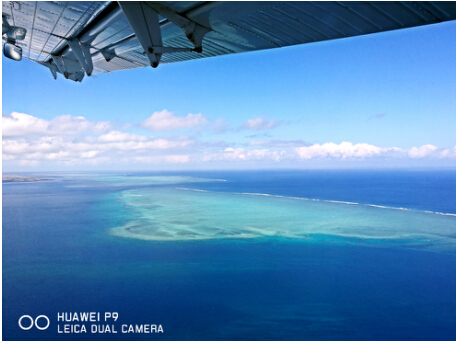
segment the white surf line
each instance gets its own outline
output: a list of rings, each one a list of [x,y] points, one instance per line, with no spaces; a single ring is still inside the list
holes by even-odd
[[[343,204],[354,205],[358,205],[361,203],[350,202],[346,201],[342,201],[328,200],[323,200],[323,202],[336,203]]]
[[[174,189],[181,190],[191,191],[202,192],[209,192],[206,190],[197,189],[187,188],[177,187]]]
[[[445,216],[455,216],[456,218],[456,214],[448,213],[438,212],[434,212],[435,214]]]
[[[456,216],[456,214],[450,213],[436,212],[424,210],[418,210],[409,208],[385,206],[373,204],[352,202],[347,201],[327,200],[322,200],[313,198],[297,197],[291,196],[275,195],[263,193],[234,192],[211,191],[218,193],[224,193],[241,195],[256,196],[272,197],[281,198],[310,201],[319,202],[335,203],[339,204],[354,205],[367,206],[376,208],[396,210],[413,211],[417,212],[421,212],[439,215],[446,216]],[[177,187],[176,189],[187,190],[192,191],[203,192],[212,192],[206,190],[195,189],[185,188],[181,188]]]

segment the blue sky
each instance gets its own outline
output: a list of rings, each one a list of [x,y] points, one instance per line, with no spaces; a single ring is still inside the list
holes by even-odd
[[[146,68],[97,75],[80,83],[65,80],[60,73],[55,81],[48,69],[26,60],[15,62],[2,57],[3,171],[57,170],[153,170],[291,168],[393,168],[400,167],[429,168],[454,167],[456,150],[456,25],[455,21],[445,23],[332,41],[162,65],[158,69]]]

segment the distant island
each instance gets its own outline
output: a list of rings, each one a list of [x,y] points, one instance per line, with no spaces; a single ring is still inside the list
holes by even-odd
[[[52,179],[48,178],[44,178],[31,176],[8,175],[2,175],[2,183],[17,182],[31,182],[44,181],[48,181]]]

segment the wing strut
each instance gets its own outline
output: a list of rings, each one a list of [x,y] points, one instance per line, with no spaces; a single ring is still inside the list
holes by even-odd
[[[187,38],[193,43],[195,47],[195,51],[202,52],[202,41],[204,37],[210,30],[207,28],[187,18],[172,11],[157,3],[151,3],[150,6],[154,7],[160,14],[172,22],[183,30]]]
[[[76,61],[71,60],[63,56],[51,55],[51,60],[43,64],[50,69],[53,76],[56,79],[55,75],[56,69],[62,74],[63,74],[66,79],[69,79],[81,82],[84,76],[84,72],[81,69],[81,65]]]
[[[53,60],[51,59],[45,62],[38,62],[41,64],[47,67],[48,67],[52,74],[54,79],[56,80],[57,78],[57,66],[52,62]]]
[[[88,76],[92,75],[93,67],[90,51],[89,48],[86,44],[82,44],[78,38],[72,38],[74,39],[70,39],[66,40],[73,52],[78,61],[85,71]]]
[[[151,5],[144,2],[122,1],[118,1],[119,4],[130,24],[137,38],[149,59],[152,67],[156,68],[159,64],[162,54],[167,53],[187,52],[194,51],[199,53],[202,52],[202,40],[205,34],[210,30],[184,17],[161,6]],[[179,27],[183,29],[189,40],[194,44],[195,48],[185,48],[163,47],[159,18],[159,13]]]
[[[162,41],[161,32],[160,30],[158,13],[153,9],[140,2],[121,2],[120,0],[119,4],[129,22],[139,41],[150,61],[153,68],[156,68],[159,64],[160,59],[162,54],[154,52],[154,47],[162,47]]]

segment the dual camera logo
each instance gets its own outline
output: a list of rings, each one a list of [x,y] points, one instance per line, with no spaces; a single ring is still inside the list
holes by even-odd
[[[50,321],[48,317],[44,315],[41,315],[37,316],[34,320],[31,316],[27,315],[24,315],[19,318],[18,322],[19,326],[22,330],[29,330],[34,326],[39,330],[45,330],[49,327],[50,323]],[[39,320],[42,319],[44,320]]]

